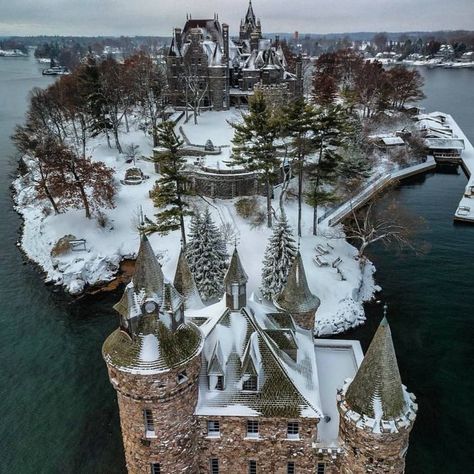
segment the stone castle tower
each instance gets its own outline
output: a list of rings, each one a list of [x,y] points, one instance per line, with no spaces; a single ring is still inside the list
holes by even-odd
[[[407,392],[401,381],[389,325],[385,316],[377,330],[361,365],[353,381],[345,384],[338,396],[338,408],[340,416],[339,435],[344,447],[344,453],[340,466],[340,474],[386,473],[401,474],[405,471],[405,457],[409,442],[409,435],[415,421],[417,409],[414,395]]]
[[[197,446],[193,415],[198,396],[198,380],[201,364],[202,335],[194,324],[186,324],[184,318],[184,299],[171,283],[165,281],[161,268],[147,238],[143,235],[136,263],[136,269],[132,281],[127,287],[121,300],[115,307],[120,316],[120,327],[108,337],[103,346],[103,356],[107,366],[110,380],[117,393],[127,468],[129,473],[157,474],[162,473],[193,473],[197,471]]]

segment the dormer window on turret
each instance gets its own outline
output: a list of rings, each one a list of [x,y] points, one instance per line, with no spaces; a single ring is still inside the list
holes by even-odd
[[[209,360],[207,368],[208,381],[210,390],[217,390],[221,391],[225,389],[225,377],[224,368],[225,364],[222,352],[219,341],[217,341],[213,351],[212,355]]]
[[[242,383],[242,389],[243,391],[256,392],[258,391],[258,375],[253,375],[247,374],[243,376]]]

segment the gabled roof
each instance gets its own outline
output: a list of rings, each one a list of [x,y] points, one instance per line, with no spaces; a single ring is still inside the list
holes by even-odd
[[[388,320],[384,317],[377,330],[360,367],[354,379],[347,389],[346,401],[350,408],[357,413],[377,419],[390,420],[399,417],[405,409],[405,403],[403,390]]]
[[[308,286],[303,263],[300,252],[298,251],[289,272],[287,282],[282,291],[275,300],[275,306],[291,313],[301,313],[310,311],[314,311],[319,307],[320,303],[319,298],[312,294]]]
[[[203,355],[206,361],[212,360],[216,342],[220,340],[224,362],[220,364],[225,372],[225,390],[215,391],[209,390],[207,378],[207,363],[202,365],[198,404],[196,410],[197,415],[235,416],[239,415],[258,416],[276,416],[321,418],[317,369],[311,333],[303,331],[287,338],[284,333],[292,331],[277,331],[277,335],[263,329],[274,326],[272,322],[268,321],[261,325],[260,320],[265,315],[254,316],[251,310],[244,309],[239,312],[225,313],[209,333],[205,341]],[[249,392],[241,390],[245,375],[259,375],[258,392]],[[284,350],[289,349],[301,351],[301,363],[297,364]],[[285,339],[283,350],[279,346],[281,335]]]
[[[235,248],[226,274],[224,278],[224,284],[226,285],[234,283],[243,284],[247,283],[248,277],[244,269],[242,264],[238,253],[237,248]]]

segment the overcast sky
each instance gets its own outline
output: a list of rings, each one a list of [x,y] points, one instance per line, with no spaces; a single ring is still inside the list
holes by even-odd
[[[216,11],[221,21],[229,23],[232,35],[237,33],[240,19],[246,12],[248,0],[0,0],[0,35],[37,35],[41,34],[78,35],[169,35],[174,26],[182,26],[186,13],[191,13],[193,18],[211,17]],[[261,19],[264,32],[286,32],[319,33],[373,31],[395,31],[457,29],[474,29],[474,0],[253,0],[254,10]]]

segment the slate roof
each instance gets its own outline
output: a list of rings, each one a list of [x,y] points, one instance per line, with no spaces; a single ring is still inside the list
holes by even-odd
[[[140,334],[132,339],[123,331],[117,328],[106,340],[102,349],[103,357],[107,363],[123,371],[140,374],[149,374],[163,372],[181,364],[198,354],[201,348],[202,337],[198,328],[193,325],[182,325],[174,332],[170,331],[163,323],[158,323],[151,334]]]
[[[405,403],[402,385],[394,348],[390,328],[387,320],[384,316],[377,330],[360,367],[354,379],[347,389],[346,402],[353,411],[374,418],[380,418],[384,420],[396,419],[404,412]]]
[[[142,235],[139,249],[135,265],[135,272],[132,278],[133,286],[136,288],[144,289],[147,294],[161,294],[164,282],[164,277],[161,266],[159,263],[147,237]]]
[[[229,267],[224,278],[224,285],[235,283],[244,284],[248,282],[248,277],[244,269],[242,264],[238,253],[237,248],[235,248],[230,262]]]
[[[302,313],[310,311],[316,311],[320,304],[320,301],[318,297],[312,294],[308,286],[302,258],[300,252],[298,252],[289,271],[287,282],[282,291],[275,300],[275,305],[279,308],[290,313]]]
[[[184,298],[185,309],[191,306],[196,307],[201,307],[202,303],[199,292],[195,283],[195,281],[186,258],[182,247],[178,259],[177,266],[173,283],[176,289]]]
[[[318,418],[322,417],[320,409],[318,378],[313,344],[310,332],[299,330],[280,330],[269,319],[261,324],[265,314],[254,315],[252,308],[248,307],[239,312],[226,312],[209,333],[204,343],[202,368],[200,378],[199,399],[196,411],[196,415],[239,416],[302,417]],[[223,390],[209,390],[208,370],[212,367],[214,373],[221,368],[225,378]],[[242,383],[245,376],[244,371],[249,375],[254,373],[258,375],[258,392],[242,391]],[[298,352],[298,363],[283,351],[296,348]],[[221,355],[222,360],[217,365],[216,351]]]
[[[146,236],[142,236],[132,281],[128,284],[120,301],[114,307],[121,316],[121,327],[108,337],[103,346],[103,358],[111,365],[133,373],[154,373],[172,368],[197,354],[201,348],[202,338],[201,331],[193,324],[183,324],[181,308],[183,304],[184,298],[171,283],[165,280],[159,263]]]

